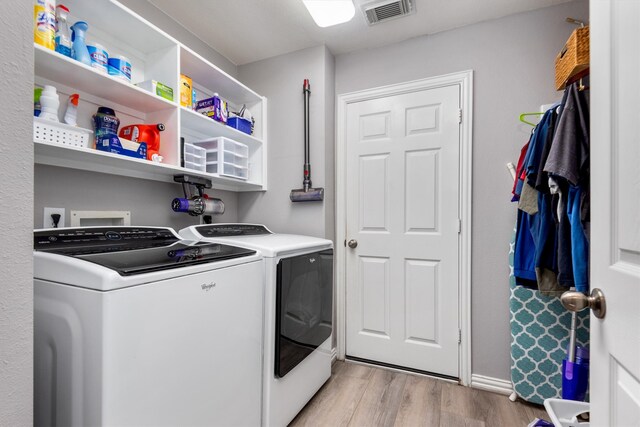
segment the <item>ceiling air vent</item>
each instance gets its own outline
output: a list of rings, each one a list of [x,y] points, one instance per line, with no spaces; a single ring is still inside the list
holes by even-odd
[[[385,1],[370,2],[362,5],[362,9],[366,17],[368,24],[371,25],[410,14],[414,12],[413,6],[411,0],[387,0]]]

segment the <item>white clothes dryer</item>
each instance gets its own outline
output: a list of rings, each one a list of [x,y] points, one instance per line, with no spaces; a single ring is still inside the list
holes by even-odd
[[[263,225],[247,224],[209,224],[189,227],[181,230],[180,234],[184,239],[224,243],[257,250],[265,257],[265,297],[263,385],[263,424],[270,427],[284,427],[292,420],[327,380],[331,374],[331,346],[333,299],[333,243],[329,240],[306,236],[285,234],[274,234]]]
[[[255,426],[261,423],[262,368],[263,276],[264,263],[257,251],[223,244],[185,242],[170,228],[146,227],[88,227],[39,230],[34,231],[35,350],[35,425],[94,426],[118,425],[189,426]]]

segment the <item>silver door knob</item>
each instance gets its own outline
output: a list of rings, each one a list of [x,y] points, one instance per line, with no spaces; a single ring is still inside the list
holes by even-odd
[[[353,239],[352,239],[348,241],[348,246],[353,249],[354,248],[356,248],[358,244],[357,240]]]
[[[600,319],[604,318],[606,311],[606,301],[603,293],[599,288],[594,288],[589,297],[580,292],[572,291],[564,292],[561,297],[561,302],[566,309],[570,311],[577,312],[587,308],[591,308],[595,316]]]

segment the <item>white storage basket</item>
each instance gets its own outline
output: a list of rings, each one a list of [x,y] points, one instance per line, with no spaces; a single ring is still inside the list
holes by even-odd
[[[203,172],[206,171],[206,166],[207,150],[196,145],[189,143],[184,143],[184,167],[190,169]]]
[[[249,175],[249,150],[247,145],[232,140],[224,137],[219,137],[200,141],[194,141],[192,143],[206,150],[206,168],[207,172],[226,176],[243,180],[247,180]]]
[[[62,123],[54,122],[36,117],[34,117],[33,135],[34,141],[39,142],[61,144],[76,147],[90,148],[93,143],[92,135],[93,131]]]

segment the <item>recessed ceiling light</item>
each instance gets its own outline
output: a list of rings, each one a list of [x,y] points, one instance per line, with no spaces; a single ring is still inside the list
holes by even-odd
[[[320,27],[326,27],[347,22],[352,19],[355,13],[355,8],[352,0],[302,0],[317,25]]]

